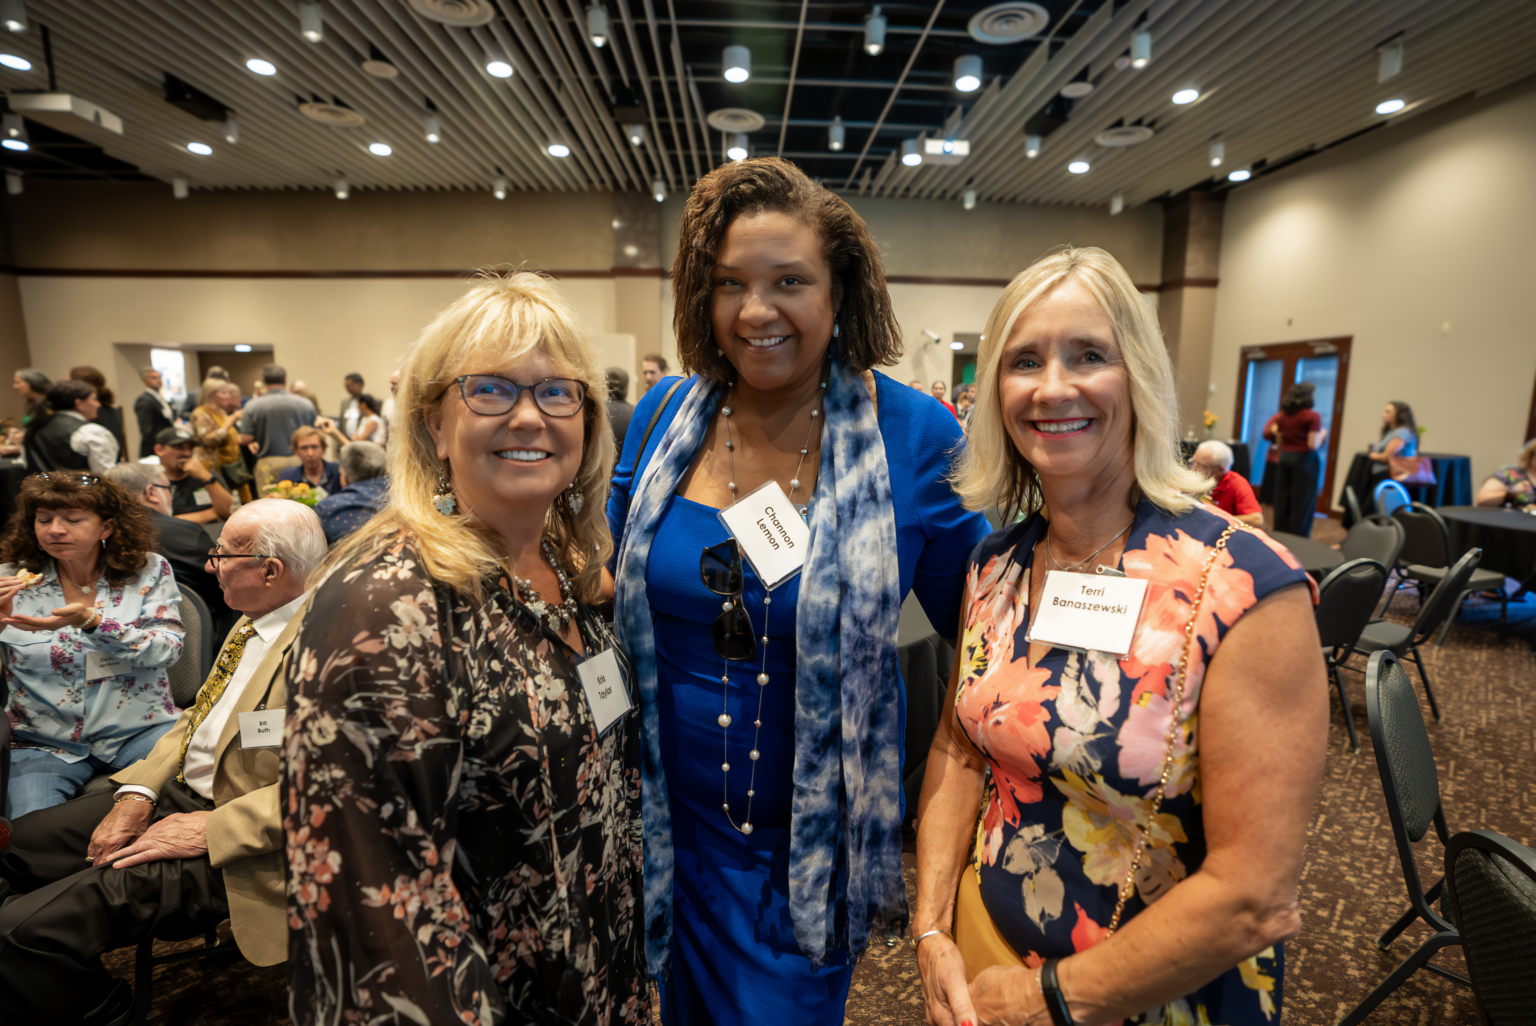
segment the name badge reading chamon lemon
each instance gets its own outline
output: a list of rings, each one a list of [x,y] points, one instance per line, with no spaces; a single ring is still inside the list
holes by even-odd
[[[769,481],[717,515],[734,538],[766,588],[771,591],[794,577],[803,567],[809,545],[809,528],[777,481]]]

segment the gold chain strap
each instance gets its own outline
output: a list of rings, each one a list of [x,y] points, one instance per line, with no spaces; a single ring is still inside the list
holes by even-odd
[[[1184,722],[1181,718],[1185,679],[1200,608],[1214,564],[1230,538],[1236,531],[1248,529],[1246,525],[1234,524],[1227,528],[1215,543],[1203,569],[1198,589],[1192,603],[1192,615],[1184,630],[1186,637],[1174,682],[1174,697],[1170,727],[1167,734],[1167,749],[1157,788],[1151,801],[1146,826],[1141,832],[1134,850],[1132,862],[1124,882],[1119,889],[1116,906],[1107,932],[1112,935],[1118,927],[1127,901],[1134,892],[1136,875],[1141,865],[1147,846],[1146,838],[1161,808],[1174,761],[1178,738]]]

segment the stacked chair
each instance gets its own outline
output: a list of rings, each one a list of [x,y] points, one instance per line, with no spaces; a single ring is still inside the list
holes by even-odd
[[[1394,511],[1391,517],[1405,528],[1406,542],[1400,557],[1403,581],[1412,581],[1421,592],[1425,585],[1438,585],[1449,571],[1451,545],[1448,525],[1436,510],[1422,503],[1414,502]],[[1507,623],[1508,600],[1505,577],[1502,573],[1477,568],[1458,597],[1458,603],[1472,592],[1497,591],[1501,595],[1500,631]],[[1438,639],[1442,645],[1454,616],[1447,619]]]
[[[1394,654],[1383,650],[1370,657],[1366,671],[1367,714],[1387,809],[1411,906],[1375,942],[1383,952],[1415,919],[1422,919],[1433,932],[1402,964],[1341,1020],[1339,1026],[1357,1026],[1379,1003],[1421,967],[1466,985],[1471,982],[1465,977],[1428,963],[1431,957],[1444,947],[1462,944],[1461,935],[1444,902],[1439,912],[1433,907],[1445,888],[1442,878],[1425,890],[1414,859],[1414,845],[1422,841],[1432,824],[1442,845],[1451,843],[1438,788],[1438,775],[1423,718],[1408,675]]]
[[[1314,611],[1329,678],[1337,688],[1352,751],[1358,753],[1360,745],[1353,720],[1350,702],[1342,680],[1341,668],[1352,654],[1366,625],[1372,620],[1385,588],[1388,572],[1383,563],[1367,558],[1356,558],[1332,570],[1319,585],[1319,599]],[[1371,527],[1367,522],[1361,521],[1356,527]]]
[[[1376,515],[1390,516],[1398,507],[1410,505],[1411,499],[1404,486],[1394,480],[1388,479],[1377,484],[1373,492],[1373,499]]]
[[[1464,956],[1482,1020],[1492,1026],[1528,1026],[1536,1021],[1536,1003],[1531,994],[1536,975],[1536,853],[1495,831],[1476,830],[1456,834],[1446,847],[1445,862],[1446,897],[1451,920],[1458,924]]]

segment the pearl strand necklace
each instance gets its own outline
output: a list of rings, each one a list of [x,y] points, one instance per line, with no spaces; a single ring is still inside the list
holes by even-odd
[[[759,672],[756,676],[759,698],[752,745],[748,753],[751,764],[747,794],[748,802],[744,820],[738,825],[730,814],[728,777],[731,768],[729,760],[729,729],[732,719],[727,711],[729,680],[728,670],[722,673],[722,712],[716,719],[722,730],[723,753],[722,770],[722,807],[728,822],[743,835],[751,835],[754,829],[751,819],[752,802],[755,795],[755,776],[760,756],[759,744],[763,699],[770,678],[766,671],[766,659],[769,637],[767,624],[771,595],[765,593]],[[794,477],[790,481],[789,499],[793,507],[796,494],[801,486],[800,473],[808,454],[811,435],[820,420],[820,409],[813,409],[810,414],[811,424],[801,450]],[[730,479],[728,484],[734,501],[738,496],[734,465],[734,445],[730,426],[731,406],[721,408],[725,426]],[[823,407],[828,380],[824,378],[820,385],[821,403]],[[802,519],[807,519],[808,505],[798,509]],[[732,608],[732,600],[723,604],[724,612]]]

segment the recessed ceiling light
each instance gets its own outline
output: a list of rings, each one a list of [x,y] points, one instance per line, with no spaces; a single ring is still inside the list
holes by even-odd
[[[0,65],[19,71],[30,71],[32,67],[31,62],[22,57],[10,54],[0,54]]]
[[[1076,174],[1083,174],[1090,170],[1090,164],[1086,161],[1080,160],[1069,163],[1068,168],[1069,172]]]
[[[380,142],[376,142],[369,145],[369,150],[373,155],[382,157],[392,155],[392,149],[388,144]]]
[[[1379,103],[1375,108],[1375,112],[1379,115],[1390,115],[1398,112],[1404,109],[1406,105],[1405,101],[1398,98],[1394,98]]]
[[[1194,88],[1185,88],[1174,93],[1172,97],[1172,102],[1177,105],[1185,105],[1193,102],[1199,98],[1200,94],[1198,90]]]
[[[963,351],[965,345],[962,341],[955,340],[950,343],[950,347],[952,351]]]
[[[9,150],[20,152],[26,152],[30,148],[28,142],[20,138],[7,138],[0,142],[0,145]]]
[[[547,146],[547,152],[552,156],[559,158],[564,158],[569,156],[571,152],[569,146],[562,142],[558,141],[551,141]]]
[[[198,142],[191,142],[186,145],[186,149],[190,152],[195,154],[204,156],[211,155],[213,151],[212,147],[204,143]]]
[[[486,72],[494,77],[505,79],[513,76],[513,69],[511,65],[504,60],[494,59],[487,62],[485,66]]]
[[[1229,181],[1236,183],[1249,180],[1251,176],[1250,170],[1243,168],[1239,168],[1229,173],[1227,177]]]
[[[248,70],[254,73],[265,76],[271,76],[275,75],[277,70],[274,64],[266,60],[258,58],[252,58],[245,63]]]
[[[233,346],[234,352],[247,353],[252,351],[252,347],[247,344],[237,344]]]

